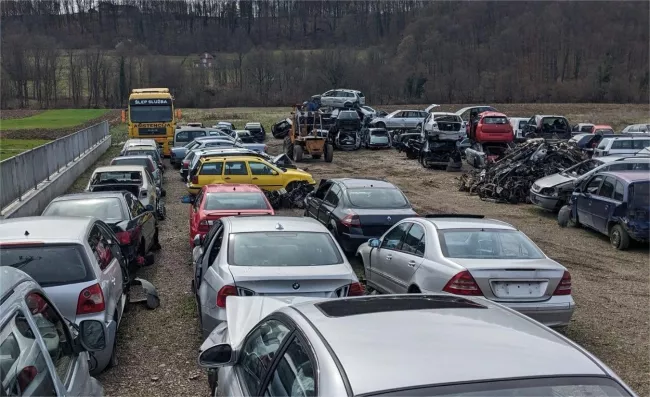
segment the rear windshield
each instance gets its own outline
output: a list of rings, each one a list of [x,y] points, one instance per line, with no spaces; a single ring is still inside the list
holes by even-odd
[[[372,136],[383,137],[388,137],[388,132],[385,130],[379,130],[375,131],[371,131],[370,133]]]
[[[141,158],[125,158],[123,159],[114,159],[111,163],[111,165],[140,165],[146,167],[152,174],[155,170],[153,163],[147,159]]]
[[[127,172],[104,172],[96,173],[93,177],[91,184],[98,184],[121,183],[125,182],[130,183],[136,183],[141,184],[143,180],[142,173],[138,171],[131,171]]]
[[[0,266],[10,266],[25,272],[43,287],[87,281],[91,278],[91,274],[88,270],[85,262],[81,245],[43,245],[41,246],[28,246],[22,247],[18,246],[8,247],[3,246],[0,252]]]
[[[359,119],[359,115],[355,112],[354,112],[348,111],[350,112],[340,112],[338,116],[339,119]]]
[[[614,131],[611,129],[598,129],[593,133],[600,134],[614,134]]]
[[[483,118],[482,123],[485,124],[509,124],[509,123],[506,117],[492,116],[488,116]]]
[[[220,193],[208,193],[203,208],[205,210],[235,210],[258,209],[269,209],[268,205],[262,192],[238,193]]]
[[[255,139],[253,136],[249,135],[240,135],[239,138],[243,144],[251,144],[256,143]]]
[[[598,149],[605,149],[607,146],[610,140],[611,139],[602,139],[597,148]]]
[[[543,129],[545,130],[549,130],[564,129],[568,128],[568,124],[564,118],[556,118],[550,117],[552,118],[543,118],[541,124]],[[591,127],[590,130],[588,131],[591,131]]]
[[[526,120],[521,120],[523,121],[519,121],[518,128],[521,129],[525,128],[525,127],[528,123],[528,121]]]
[[[630,193],[632,197],[632,208],[641,208],[646,209],[650,208],[650,182],[640,182],[634,183],[630,186]]]
[[[358,188],[354,189],[350,189],[346,192],[351,205],[358,208],[376,208],[387,209],[410,208],[409,204],[402,192],[395,188]]]
[[[589,125],[585,125],[580,127],[580,132],[586,132],[590,133],[593,127],[594,126]]]
[[[439,116],[434,116],[434,120],[437,122],[450,122],[461,123],[462,121],[460,117],[456,115],[441,115]]]
[[[228,261],[230,265],[241,266],[265,266],[269,267],[304,266],[323,266],[343,263],[343,259],[329,233],[295,232],[255,232],[251,233],[235,233],[230,236]]]
[[[91,217],[96,217],[104,221],[111,222],[120,221],[126,219],[120,199],[112,197],[104,198],[82,199],[74,200],[64,200],[52,202],[45,210],[42,215],[45,216],[68,216]]]
[[[455,258],[498,259],[540,259],[544,258],[543,253],[522,233],[515,230],[493,229],[447,229],[438,231],[441,248],[444,257]]]
[[[127,150],[124,154],[129,156],[140,155],[149,155],[153,157],[151,158],[157,158],[158,151],[154,150]]]

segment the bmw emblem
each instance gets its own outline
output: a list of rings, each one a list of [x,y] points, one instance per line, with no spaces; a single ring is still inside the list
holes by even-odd
[[[293,283],[292,287],[294,290],[298,290],[300,288],[300,284],[297,282],[295,283]]]
[[[391,221],[392,220],[391,216],[388,216],[387,219],[387,221]]]

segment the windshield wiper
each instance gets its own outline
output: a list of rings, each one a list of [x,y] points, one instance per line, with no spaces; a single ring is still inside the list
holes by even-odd
[[[10,265],[9,266],[17,269],[21,269],[24,266],[30,263],[38,258],[38,259],[42,259],[41,257],[37,257],[37,258],[33,256],[29,256],[24,259],[23,260]]]

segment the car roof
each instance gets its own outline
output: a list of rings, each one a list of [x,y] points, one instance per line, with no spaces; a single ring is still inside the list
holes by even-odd
[[[514,226],[502,221],[494,219],[469,217],[465,218],[461,216],[452,216],[446,217],[442,216],[433,218],[414,218],[417,219],[423,219],[433,224],[436,228],[441,230],[448,229],[500,229],[517,230]]]
[[[474,105],[466,107],[465,107],[458,110],[455,113],[459,115],[459,114],[463,113],[468,110],[475,108],[480,108],[487,107],[494,108],[493,106],[489,105]]]
[[[153,159],[150,155],[146,154],[148,155],[132,155],[118,156],[112,159],[111,161],[115,160],[128,159],[145,159],[153,161]]]
[[[593,128],[596,129],[614,129],[609,125],[593,125]]]
[[[245,161],[250,160],[250,156],[240,155],[242,156],[220,156],[217,154],[205,157],[201,156],[199,161],[203,162],[207,162],[226,161],[226,160],[231,161]]]
[[[548,115],[536,115],[536,117],[545,118],[565,118],[566,120],[566,117],[562,115],[550,115],[546,114]]]
[[[304,316],[325,341],[345,372],[354,395],[428,385],[526,377],[574,375],[606,375],[606,370],[572,342],[522,315],[481,298],[467,299],[443,294],[424,296],[376,296],[296,303],[292,307]],[[333,304],[329,308],[338,306],[342,316],[326,315],[325,304]],[[404,306],[412,303],[403,310],[383,310],[388,306]],[[470,302],[462,305],[453,302]]]
[[[650,176],[647,172],[621,171],[608,171],[606,172],[600,172],[599,175],[610,176],[614,176],[625,181],[629,183],[640,182],[650,182]]]
[[[446,115],[459,116],[456,113],[450,112],[431,112],[430,114],[434,116]]]
[[[141,165],[112,165],[108,166],[98,167],[94,170],[93,174],[103,172],[128,172],[141,171],[145,172],[146,168]]]
[[[204,186],[205,191],[206,193],[225,192],[245,193],[256,192],[263,192],[257,185],[247,184],[209,184]]]
[[[89,192],[69,194],[58,196],[50,202],[60,201],[89,199],[102,198],[121,198],[128,194],[128,191],[107,191],[105,192]]]
[[[598,157],[592,158],[592,160],[602,161],[604,163],[609,163],[614,161],[624,163],[639,163],[650,162],[650,156],[644,156],[642,152],[642,155],[638,156],[622,155],[614,155]]]
[[[158,151],[158,150],[157,146],[155,146],[147,144],[135,144],[131,145],[127,145],[125,148],[125,151],[134,151],[139,150],[144,151],[149,150],[154,151]]]
[[[307,232],[322,232],[327,233],[327,229],[320,223],[313,218],[305,217],[281,216],[259,216],[249,217],[228,217],[220,218],[225,222],[230,223],[230,233],[259,232],[272,232],[276,231],[289,232],[294,232],[298,231]],[[281,224],[281,230],[277,227]]]
[[[486,111],[479,114],[483,117],[493,117],[491,116],[507,117],[504,113],[493,111]]]
[[[388,188],[397,188],[396,186],[389,182],[378,179],[374,179],[354,178],[332,178],[331,181],[340,183],[341,184],[348,188],[365,188],[369,187]]]
[[[0,220],[0,242],[6,242],[10,241],[31,242],[41,241],[50,242],[73,242],[77,243],[85,240],[85,235],[87,228],[97,220],[91,217],[38,216],[23,217]]]

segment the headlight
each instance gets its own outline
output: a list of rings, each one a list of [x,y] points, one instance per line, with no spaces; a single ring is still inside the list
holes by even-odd
[[[557,190],[554,188],[543,188],[542,190],[541,188],[540,194],[548,196],[556,197],[558,194]]]

